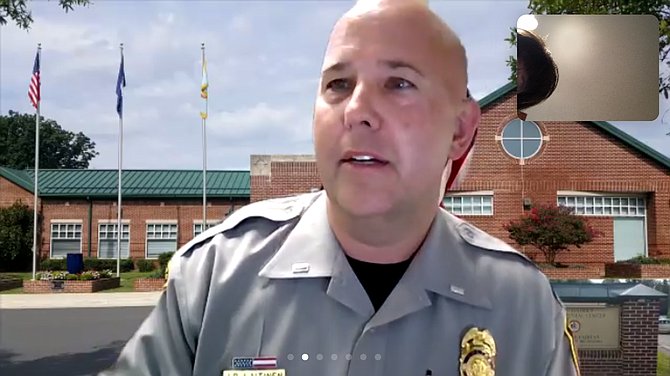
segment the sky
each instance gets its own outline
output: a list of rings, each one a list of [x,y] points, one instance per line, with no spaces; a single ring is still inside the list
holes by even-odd
[[[90,169],[118,169],[118,121],[115,89],[120,59],[119,43],[124,43],[126,86],[124,98],[123,145],[123,169],[202,169],[203,151],[200,89],[202,56],[201,44],[205,42],[209,84],[209,117],[207,121],[207,168],[221,170],[249,170],[250,154],[313,154],[311,118],[322,59],[330,31],[336,20],[353,5],[353,1],[248,1],[97,1],[89,6],[66,13],[54,2],[28,1],[35,22],[28,33],[10,22],[0,28],[0,113],[6,115],[9,110],[34,113],[27,95],[37,44],[42,43],[42,91],[41,116],[55,120],[66,130],[84,133],[93,140],[100,155],[92,160]],[[433,0],[430,7],[443,18],[460,37],[467,51],[469,62],[469,88],[477,100],[507,84],[510,72],[505,62],[515,52],[505,40],[520,15],[527,14],[528,1]],[[670,156],[670,121],[669,102],[660,96],[660,116],[655,122],[612,122],[616,126],[665,155]]]

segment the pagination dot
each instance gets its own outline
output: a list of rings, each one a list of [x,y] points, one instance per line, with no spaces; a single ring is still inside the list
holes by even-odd
[[[375,356],[375,360],[379,360],[377,361],[381,360],[381,356],[380,354],[376,354]]]
[[[332,354],[331,357],[332,360],[337,360],[338,356],[337,358],[337,354]]]
[[[294,355],[292,354],[288,354],[287,357],[288,360],[291,361],[294,359]]]
[[[316,357],[316,359],[320,361],[321,360],[323,359],[323,355],[321,354],[317,354]]]
[[[303,354],[302,355],[302,359],[303,361],[307,361],[309,359],[309,355],[305,353]]]

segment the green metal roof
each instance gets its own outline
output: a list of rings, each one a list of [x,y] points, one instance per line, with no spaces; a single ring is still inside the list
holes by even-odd
[[[628,282],[610,283],[586,283],[564,282],[551,282],[552,288],[562,301],[568,303],[602,303],[611,302],[620,299],[633,299],[637,298],[656,299],[667,299],[668,295],[662,292],[641,284]]]
[[[181,198],[202,197],[202,171],[178,170],[123,170],[122,193],[124,198]],[[51,170],[39,170],[39,179],[40,195],[44,197],[88,197],[92,198],[117,197],[118,170]],[[207,171],[207,197],[218,198],[248,198],[250,194],[250,171]],[[34,183],[34,170],[17,170],[0,167],[0,175],[32,193]]]
[[[624,144],[632,148],[646,156],[650,159],[656,162],[666,169],[670,170],[670,158],[664,155],[626,133],[608,122],[600,121],[586,121],[585,123],[593,125],[598,129],[612,136],[620,141]],[[509,83],[486,96],[477,102],[482,110],[489,105],[495,103],[514,90],[516,90],[516,85],[513,81]]]

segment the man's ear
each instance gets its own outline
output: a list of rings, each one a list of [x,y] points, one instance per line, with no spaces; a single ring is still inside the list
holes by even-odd
[[[469,100],[463,103],[457,118],[457,127],[453,137],[449,158],[451,160],[458,160],[464,156],[471,144],[477,128],[481,119],[481,110],[478,104],[474,100]]]

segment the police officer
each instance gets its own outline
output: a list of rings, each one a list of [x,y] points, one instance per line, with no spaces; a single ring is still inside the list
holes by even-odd
[[[466,55],[458,38],[425,4],[408,0],[358,4],[335,25],[326,51],[314,113],[315,154],[325,191],[250,204],[199,236],[178,251],[171,262],[167,287],[154,310],[127,344],[114,368],[101,375],[110,376],[318,375],[323,376],[455,376],[578,376],[577,361],[564,310],[541,271],[514,249],[436,206],[444,167],[463,157],[471,144],[481,114],[477,103],[466,98]],[[263,371],[243,371],[251,367],[264,367]]]

